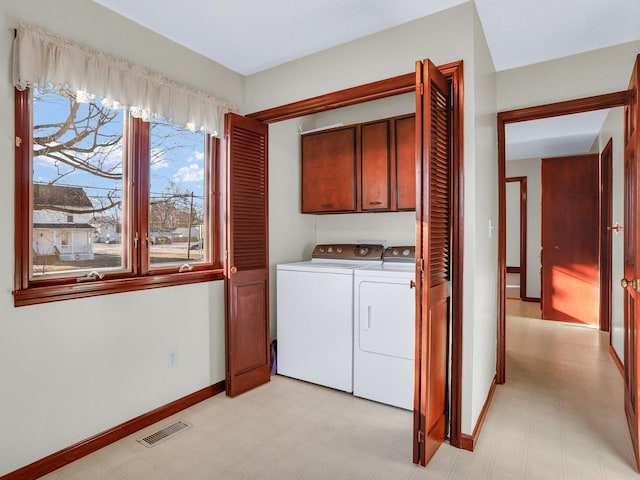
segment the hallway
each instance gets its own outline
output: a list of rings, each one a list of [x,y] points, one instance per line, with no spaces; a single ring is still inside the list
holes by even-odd
[[[623,407],[623,379],[610,357],[607,333],[580,325],[540,320],[540,306],[536,303],[507,300],[507,383],[497,389],[481,438],[478,453],[494,449],[500,452],[495,461],[499,464],[505,462],[504,469],[494,464],[495,471],[511,471],[514,475],[500,478],[581,479],[639,479],[633,464],[633,455]]]
[[[411,413],[353,397],[347,394],[278,376],[266,385],[234,399],[218,395],[44,477],[50,480],[149,479],[195,480],[200,479],[318,479],[354,480],[367,479],[392,480],[444,479],[531,480],[637,480],[622,402],[622,378],[608,355],[608,335],[586,327],[536,320],[539,304],[507,300],[507,384],[498,386],[475,452],[471,453],[443,445],[426,469],[411,464]],[[135,441],[178,419],[191,422],[194,426],[149,450]]]

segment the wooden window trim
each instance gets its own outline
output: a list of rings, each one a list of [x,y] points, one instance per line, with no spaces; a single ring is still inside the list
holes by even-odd
[[[209,253],[210,261],[192,264],[192,271],[178,272],[175,265],[151,268],[146,259],[148,252],[146,241],[148,231],[145,194],[140,195],[141,189],[135,192],[131,184],[122,187],[130,189],[131,217],[125,224],[132,226],[123,242],[128,242],[129,259],[125,261],[125,270],[105,275],[105,279],[86,282],[77,282],[75,277],[30,280],[31,218],[30,186],[31,182],[31,149],[32,121],[29,90],[21,91],[15,89],[15,201],[14,238],[15,245],[14,266],[14,307],[109,294],[136,291],[169,286],[183,285],[224,279],[220,237],[222,230],[220,223],[221,214],[219,140],[208,135],[205,147],[211,161],[206,176],[209,204],[206,214],[208,222],[208,237],[212,242]],[[136,157],[148,142],[148,135],[140,134],[140,120],[133,118],[133,124],[125,132],[124,149]],[[129,161],[133,164],[129,167],[136,170],[133,175],[141,186],[148,174],[142,174],[141,162]],[[143,141],[132,142],[131,134],[141,136]],[[134,244],[135,229],[134,225],[138,226],[137,249]]]

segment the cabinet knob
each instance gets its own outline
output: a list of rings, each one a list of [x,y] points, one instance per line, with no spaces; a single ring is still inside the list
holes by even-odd
[[[236,266],[232,266],[230,269],[230,273],[233,274],[237,273],[237,271],[238,271]]]
[[[409,283],[410,288],[412,289],[416,287],[416,285],[415,281],[411,280]]]

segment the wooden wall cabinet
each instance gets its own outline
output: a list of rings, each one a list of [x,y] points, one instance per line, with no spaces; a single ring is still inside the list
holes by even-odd
[[[357,207],[357,182],[359,166],[358,158],[359,154],[358,142],[359,126],[350,126],[311,134],[302,136],[302,213],[355,212]]]
[[[415,210],[416,204],[416,161],[415,128],[415,115],[397,117],[394,121],[394,145],[396,176],[396,206],[397,210]]]
[[[411,114],[310,133],[302,136],[302,213],[345,213],[410,210],[415,209],[415,116]]]

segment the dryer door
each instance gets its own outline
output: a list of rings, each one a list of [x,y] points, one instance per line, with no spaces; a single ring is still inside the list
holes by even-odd
[[[366,352],[412,360],[414,356],[414,291],[408,287],[408,281],[373,279],[367,279],[359,283],[358,348]]]

